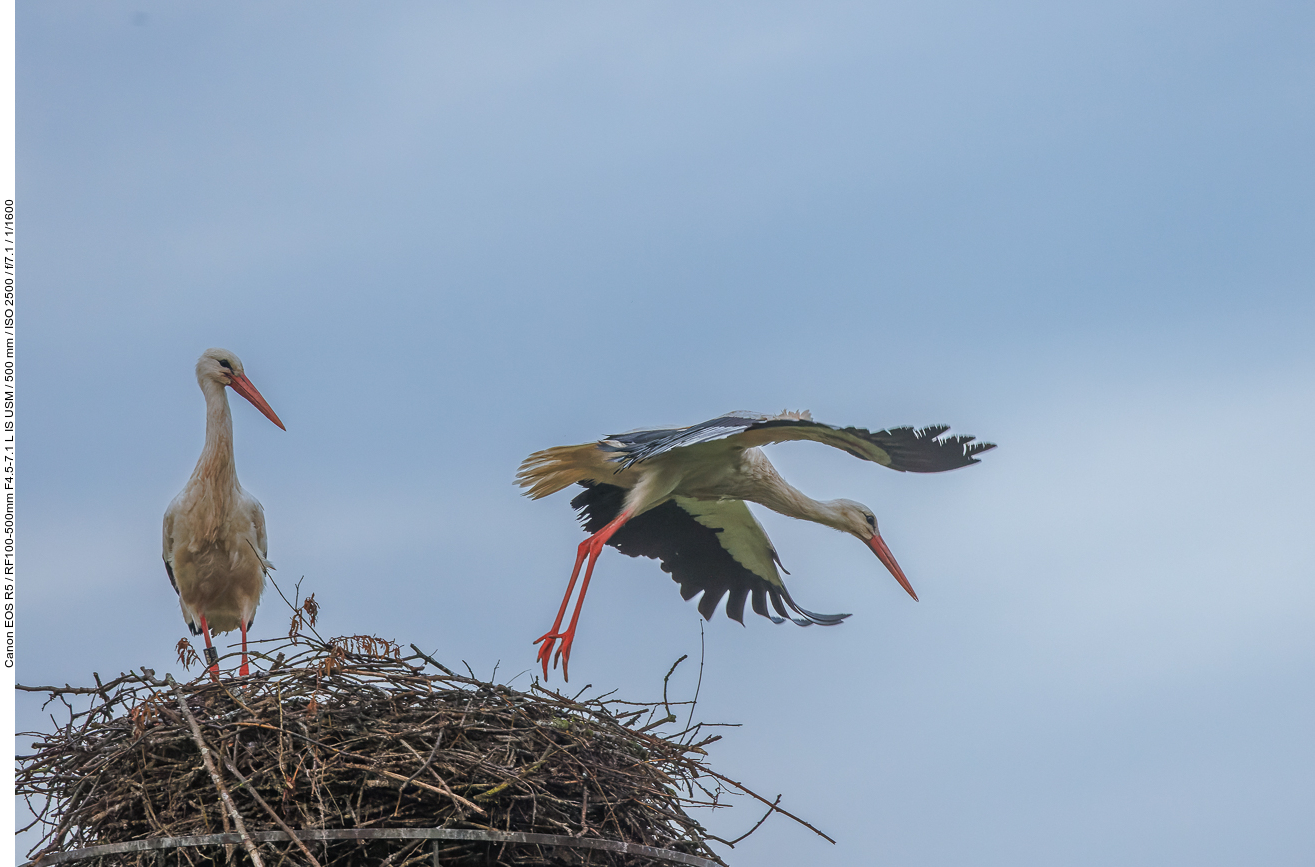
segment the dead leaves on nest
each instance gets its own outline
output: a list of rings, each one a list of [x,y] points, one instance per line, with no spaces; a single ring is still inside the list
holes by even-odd
[[[294,608],[290,623],[288,639],[296,639],[308,625],[312,631],[316,624],[320,607],[315,598],[315,594],[311,593],[307,598]]]
[[[184,637],[176,644],[176,649],[178,661],[182,664],[185,670],[189,670],[193,664],[199,663],[199,658],[186,637]]]
[[[163,700],[158,693],[152,692],[140,703],[130,709],[128,715],[132,725],[134,739],[140,737],[146,729],[159,719],[161,707]]]

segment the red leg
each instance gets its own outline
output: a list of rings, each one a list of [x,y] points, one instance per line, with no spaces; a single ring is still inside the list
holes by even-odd
[[[569,681],[569,659],[575,632],[585,596],[597,561],[602,551],[603,543],[598,543],[591,553],[579,594],[569,627],[562,636],[562,643],[555,656],[561,660],[564,680]]]
[[[534,643],[544,642],[538,653],[538,658],[542,663],[545,679],[555,643],[562,635],[559,631],[582,565],[585,559],[590,553],[592,536],[580,543],[573,571],[555,621],[550,631],[534,641]]]
[[[199,615],[201,630],[205,640],[206,646],[206,655],[208,659],[215,657],[216,653],[212,644],[207,622],[203,614]],[[212,678],[217,682],[219,671],[217,661],[209,667],[209,672]]]
[[[579,544],[577,557],[571,577],[565,594],[553,625],[549,632],[535,641],[536,644],[558,633],[578,577],[581,566],[589,552],[590,537]],[[545,662],[545,678],[546,674],[546,660]]]
[[[585,595],[596,563],[606,542],[627,521],[631,514],[628,510],[582,542],[578,549],[576,562],[563,600],[552,628],[533,643],[542,643],[537,658],[542,664],[545,679],[547,676],[550,659],[555,664],[559,658],[562,662],[564,679],[569,680],[568,671],[570,651]],[[564,633],[559,631],[582,565],[588,556],[589,561],[569,627]],[[559,638],[562,643],[554,658],[554,647]]]
[[[240,621],[240,627],[242,643],[242,654],[239,675],[244,677],[249,675],[249,670],[247,654],[247,625],[245,621]]]

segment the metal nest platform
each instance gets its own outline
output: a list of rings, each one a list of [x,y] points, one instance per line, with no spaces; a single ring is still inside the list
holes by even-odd
[[[475,843],[534,846],[540,849],[568,848],[597,851],[632,856],[636,863],[681,864],[693,867],[718,867],[719,862],[681,852],[595,838],[577,838],[543,834],[452,829],[331,829],[296,831],[291,834],[281,831],[254,832],[246,836],[251,843],[290,842],[294,836],[303,842],[356,841],[432,841],[429,857],[435,867],[445,864],[445,843]],[[233,846],[246,842],[240,833],[150,839],[103,845],[49,854],[34,862],[28,862],[21,867],[48,867],[115,855],[143,855],[147,853],[162,853],[172,849],[224,846]]]

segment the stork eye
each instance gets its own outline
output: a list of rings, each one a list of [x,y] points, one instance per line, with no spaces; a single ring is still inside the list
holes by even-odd
[[[221,359],[218,363],[223,367],[231,371],[232,367],[231,363],[226,359]]]
[[[869,514],[865,516],[866,520],[870,527],[874,530],[876,529],[876,520],[874,515]]]

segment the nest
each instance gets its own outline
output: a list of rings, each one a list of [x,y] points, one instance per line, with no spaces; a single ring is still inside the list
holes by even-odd
[[[710,835],[688,810],[727,805],[727,795],[747,795],[794,819],[788,812],[706,766],[705,747],[720,737],[703,733],[703,724],[678,728],[672,702],[662,702],[636,703],[609,697],[569,697],[534,684],[528,693],[457,674],[411,645],[411,653],[372,635],[325,640],[302,633],[313,624],[313,597],[297,607],[290,638],[252,654],[253,675],[214,682],[205,675],[186,685],[144,669],[92,687],[20,687],[44,693],[67,709],[67,720],[52,733],[35,733],[34,754],[19,757],[16,793],[27,801],[41,838],[28,857],[125,841],[238,832],[246,855],[235,845],[170,849],[164,861],[188,865],[242,863],[329,865],[413,865],[433,857],[425,841],[253,842],[249,836],[259,830],[444,828],[526,832],[578,838],[599,838],[682,852],[724,864],[708,842],[736,843]],[[653,864],[632,854],[543,845],[445,842],[440,851],[443,865]],[[159,853],[102,855],[81,864],[154,864]],[[192,653],[183,641],[179,658]]]

